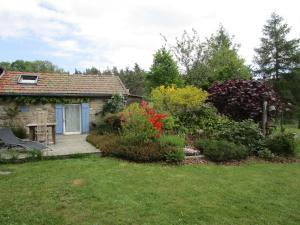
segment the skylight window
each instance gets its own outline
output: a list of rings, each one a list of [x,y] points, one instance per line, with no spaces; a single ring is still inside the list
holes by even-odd
[[[21,75],[20,76],[18,82],[18,83],[23,84],[37,84],[38,76],[36,75],[27,75],[23,74]]]

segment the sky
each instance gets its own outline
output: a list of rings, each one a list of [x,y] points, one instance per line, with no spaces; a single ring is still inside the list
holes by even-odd
[[[251,64],[254,53],[254,48],[259,46],[262,28],[271,13],[275,12],[282,16],[292,29],[289,38],[300,38],[300,0],[250,0],[246,1],[236,0],[179,0],[153,0],[149,1],[135,0],[6,0],[0,0],[0,61],[13,61],[17,59],[30,60],[48,60],[70,72],[74,72],[75,68],[83,70],[84,68],[93,66],[102,70],[116,65],[118,68],[133,67],[134,63],[138,63],[143,69],[148,69],[153,61],[153,55],[164,43],[161,34],[167,37],[170,43],[174,42],[175,38],[181,36],[184,30],[190,32],[194,27],[203,41],[219,28],[220,23],[226,28],[230,35],[234,35],[234,42],[241,44],[239,54],[246,60],[247,64]]]

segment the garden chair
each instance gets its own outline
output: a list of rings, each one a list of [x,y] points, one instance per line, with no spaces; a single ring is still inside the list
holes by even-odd
[[[46,148],[46,146],[40,143],[32,141],[25,141],[16,137],[10,128],[0,128],[0,138],[4,144],[4,145],[10,147],[8,148],[19,147],[23,148],[26,150],[41,150]]]

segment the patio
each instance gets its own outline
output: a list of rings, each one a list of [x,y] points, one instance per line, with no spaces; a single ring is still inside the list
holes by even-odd
[[[52,156],[67,155],[76,154],[95,153],[99,153],[99,150],[86,141],[86,136],[88,135],[82,134],[77,134],[75,135],[57,135],[56,138],[56,144],[48,145],[48,150],[46,150],[44,155],[47,156]]]

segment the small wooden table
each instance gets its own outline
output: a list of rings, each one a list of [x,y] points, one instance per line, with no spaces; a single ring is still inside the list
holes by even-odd
[[[34,123],[28,124],[25,126],[29,128],[30,138],[31,140],[35,141],[36,139],[36,134],[35,136],[37,125],[39,124]],[[55,144],[56,143],[55,130],[56,123],[47,123],[47,127],[51,127],[52,137],[53,144]]]

